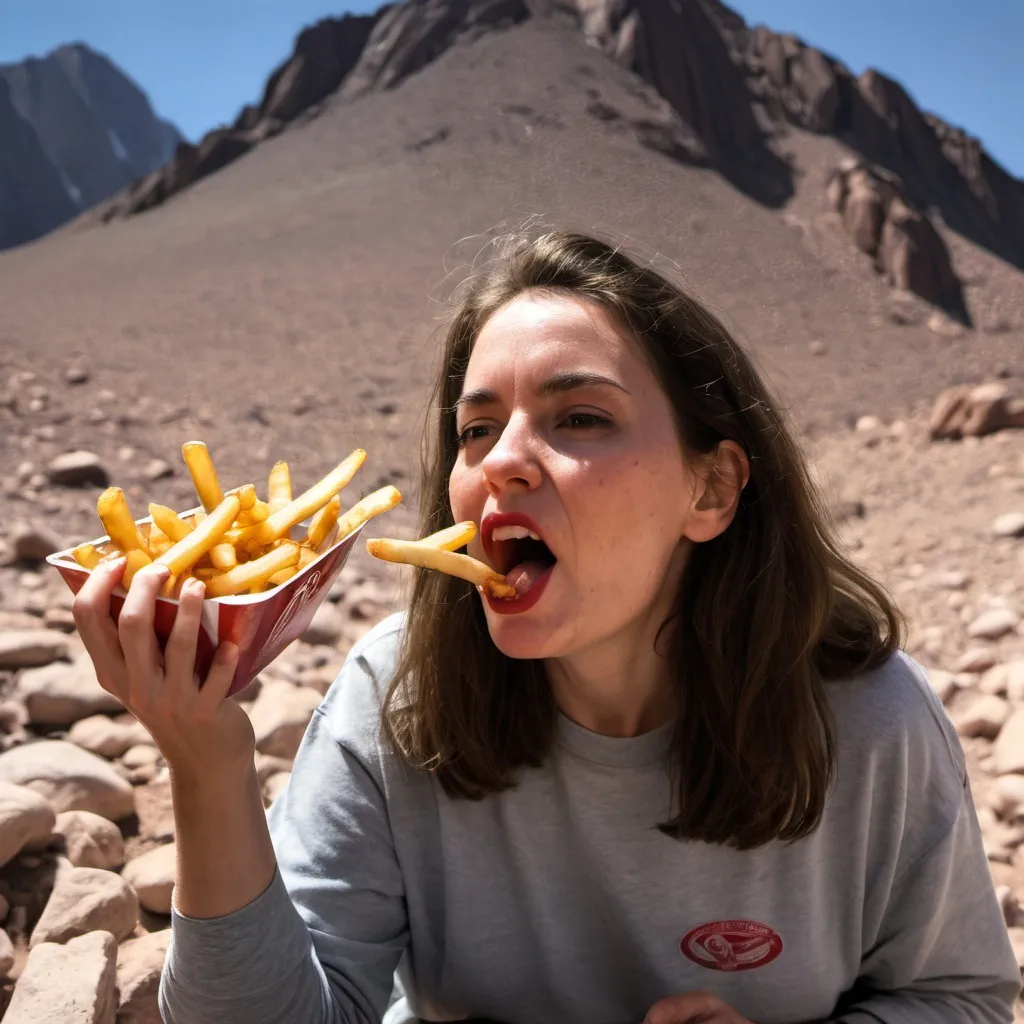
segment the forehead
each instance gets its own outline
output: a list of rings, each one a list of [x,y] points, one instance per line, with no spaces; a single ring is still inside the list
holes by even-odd
[[[467,384],[481,374],[491,374],[514,365],[517,372],[540,372],[562,369],[585,362],[592,369],[616,370],[621,374],[636,370],[638,363],[635,345],[602,307],[593,302],[575,297],[539,294],[518,296],[495,312],[483,326],[473,346],[466,375]]]

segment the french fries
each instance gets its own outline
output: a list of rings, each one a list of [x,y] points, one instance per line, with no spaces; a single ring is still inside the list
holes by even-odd
[[[436,570],[466,580],[479,588],[488,590],[495,598],[512,599],[516,596],[515,588],[506,582],[505,577],[482,562],[468,555],[456,553],[429,540],[409,541],[382,538],[378,539],[368,539],[366,543],[367,551],[373,556],[384,560]],[[451,544],[455,533],[441,539]]]
[[[105,560],[123,555],[127,561],[121,585],[128,590],[140,569],[149,564],[165,565],[170,574],[159,594],[176,600],[189,577],[204,581],[207,599],[261,592],[282,585],[372,518],[399,504],[402,495],[391,485],[372,492],[343,513],[340,493],[365,461],[366,452],[358,448],[312,486],[294,498],[289,463],[277,461],[268,474],[266,500],[261,499],[254,484],[248,483],[223,491],[207,444],[192,440],[182,445],[182,455],[202,507],[185,516],[157,502],[149,505],[150,523],[135,523],[122,488],[108,487],[100,496],[96,509],[109,539],[75,547],[71,556],[78,565],[90,572]],[[308,519],[308,526],[300,540],[293,536],[294,529]]]

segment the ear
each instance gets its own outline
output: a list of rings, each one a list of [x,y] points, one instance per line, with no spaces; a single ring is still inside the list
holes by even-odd
[[[689,512],[683,530],[683,536],[694,542],[705,542],[718,536],[730,525],[735,516],[741,494],[749,479],[750,473],[748,457],[741,447],[733,441],[725,440],[720,443],[714,455],[705,463],[706,469],[698,470],[696,492],[699,496]]]

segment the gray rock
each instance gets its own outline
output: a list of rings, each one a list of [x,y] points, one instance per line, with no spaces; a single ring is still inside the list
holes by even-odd
[[[173,476],[175,471],[171,464],[162,459],[156,458],[148,462],[143,469],[141,475],[146,480],[152,482],[168,477]]]
[[[51,530],[20,521],[13,530],[11,540],[15,556],[18,560],[30,562],[43,562],[47,556],[67,546]]]
[[[86,383],[90,378],[89,371],[83,366],[72,366],[65,370],[64,378],[67,383],[73,385],[78,385]]]
[[[86,451],[75,451],[58,456],[51,461],[47,469],[48,478],[54,485],[74,487],[90,485],[105,487],[109,485],[109,476],[103,463],[96,454]]]
[[[55,631],[42,629],[15,629],[0,632],[0,669],[20,669],[47,665],[69,656],[70,648],[68,637]]]

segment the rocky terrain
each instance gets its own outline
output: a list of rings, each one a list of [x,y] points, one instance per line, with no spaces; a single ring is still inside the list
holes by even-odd
[[[447,302],[475,267],[494,233],[530,219],[619,238],[709,301],[748,346],[790,412],[835,511],[844,544],[890,587],[910,617],[909,651],[927,667],[961,733],[1006,922],[1024,964],[1024,383],[1024,280],[1018,182],[993,164],[969,137],[918,111],[897,83],[873,71],[856,79],[836,60],[791,37],[747,26],[714,0],[561,6],[427,1],[310,27],[254,105],[229,126],[59,232],[0,256],[0,944],[4,1021],[156,1022],[155,987],[166,940],[174,838],[165,768],[146,734],[98,688],[72,626],[69,591],[42,557],[99,533],[94,501],[107,481],[123,486],[137,516],[154,500],[182,509],[195,503],[179,452],[185,439],[207,440],[225,482],[262,482],[275,459],[287,459],[303,487],[359,445],[370,454],[343,500],[394,482],[406,500],[384,518],[388,534],[410,536],[415,527],[418,445]],[[404,573],[356,551],[310,631],[240,696],[253,717],[267,802],[281,790],[303,726],[357,635],[404,602]],[[671,60],[662,44],[687,41]]]
[[[182,138],[175,127],[155,114],[144,92],[109,60],[82,44],[62,46],[41,58],[29,58],[17,64],[0,65],[0,225],[0,248],[22,244],[47,232],[121,190],[125,185],[169,161]]]

